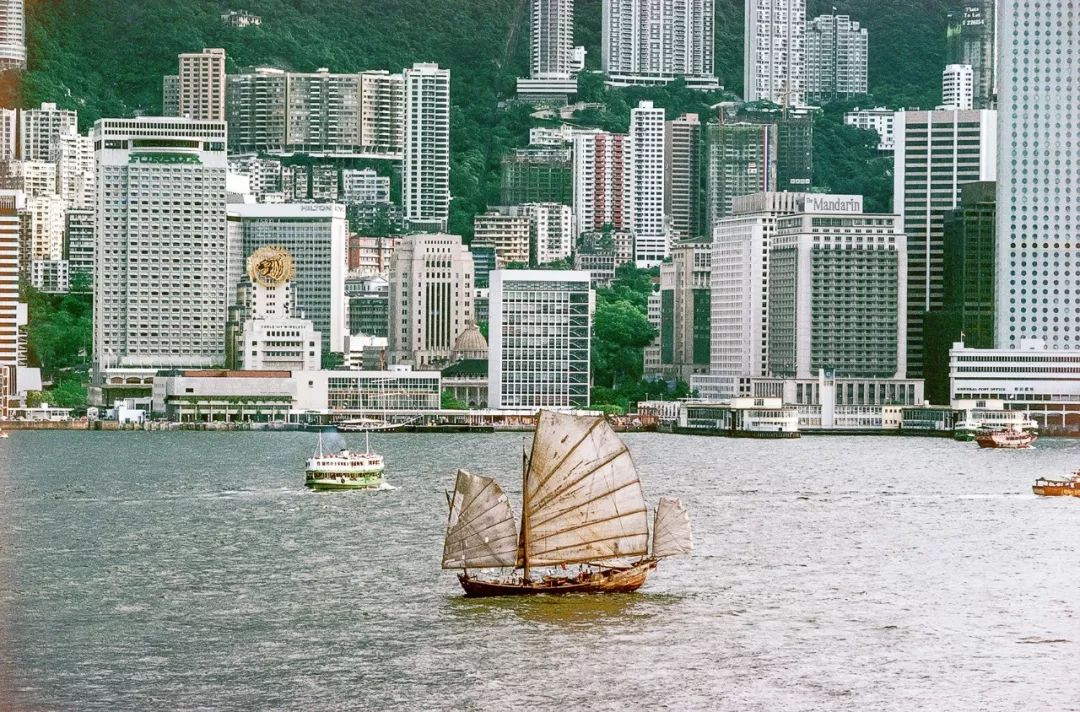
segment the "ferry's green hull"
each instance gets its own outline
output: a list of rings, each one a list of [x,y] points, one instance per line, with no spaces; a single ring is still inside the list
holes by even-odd
[[[972,442],[976,440],[977,433],[972,431],[956,431],[954,434],[954,439],[958,441],[967,442]]]
[[[379,475],[361,477],[356,479],[343,478],[333,479],[305,479],[305,486],[316,491],[377,489],[383,484],[383,477]]]

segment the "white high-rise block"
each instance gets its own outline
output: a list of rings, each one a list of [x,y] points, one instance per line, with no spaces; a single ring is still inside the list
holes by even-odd
[[[747,101],[768,100],[783,106],[803,106],[806,102],[807,80],[806,30],[806,0],[745,0],[744,37],[744,96]]]
[[[1080,146],[1077,107],[1080,103],[1080,1],[1006,0],[1000,3],[998,172],[996,278],[996,347],[1016,350],[1025,339],[1040,339],[1051,350],[1077,350],[1080,346],[1080,215]]]
[[[418,63],[405,70],[405,126],[402,189],[403,208],[406,219],[415,224],[444,229],[449,215],[450,195],[449,186],[450,122],[450,71],[435,64]]]
[[[231,303],[229,254],[226,231],[226,122],[160,118],[100,119],[94,126],[98,180],[96,199],[97,260],[94,277],[94,360],[97,367],[208,367],[224,363],[227,305]]]
[[[664,181],[665,175],[665,109],[654,107],[652,101],[642,101],[631,111],[630,126],[630,145],[631,159],[630,182],[630,227],[635,239],[635,262],[644,265],[657,264],[669,255],[669,235],[665,225]]]
[[[942,86],[943,108],[950,109],[969,110],[973,108],[974,98],[974,79],[973,70],[970,65],[948,65],[943,72],[942,79]]]

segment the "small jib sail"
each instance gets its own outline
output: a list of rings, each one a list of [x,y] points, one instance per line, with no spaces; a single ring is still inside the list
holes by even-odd
[[[658,558],[689,554],[693,548],[692,536],[689,515],[681,500],[662,496],[656,509],[653,530],[653,557]]]
[[[450,513],[445,542],[442,568],[449,569],[515,567],[517,552],[517,529],[507,497],[500,486],[491,478],[471,474],[459,469],[450,505]]]
[[[541,411],[525,478],[522,534],[517,563],[521,567],[546,566],[583,562],[594,562],[648,555],[648,526],[646,506],[638,474],[626,447],[602,417],[584,417]]]

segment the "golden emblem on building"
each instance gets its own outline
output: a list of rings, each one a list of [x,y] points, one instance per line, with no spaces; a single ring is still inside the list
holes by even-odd
[[[256,250],[248,257],[247,264],[248,275],[252,282],[268,288],[276,287],[292,279],[296,275],[291,254],[284,247],[275,245],[261,247]]]

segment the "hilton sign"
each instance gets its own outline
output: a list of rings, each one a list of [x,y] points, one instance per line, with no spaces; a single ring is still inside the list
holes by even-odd
[[[804,213],[849,213],[858,214],[863,212],[863,196],[850,195],[806,194],[804,204]]]

